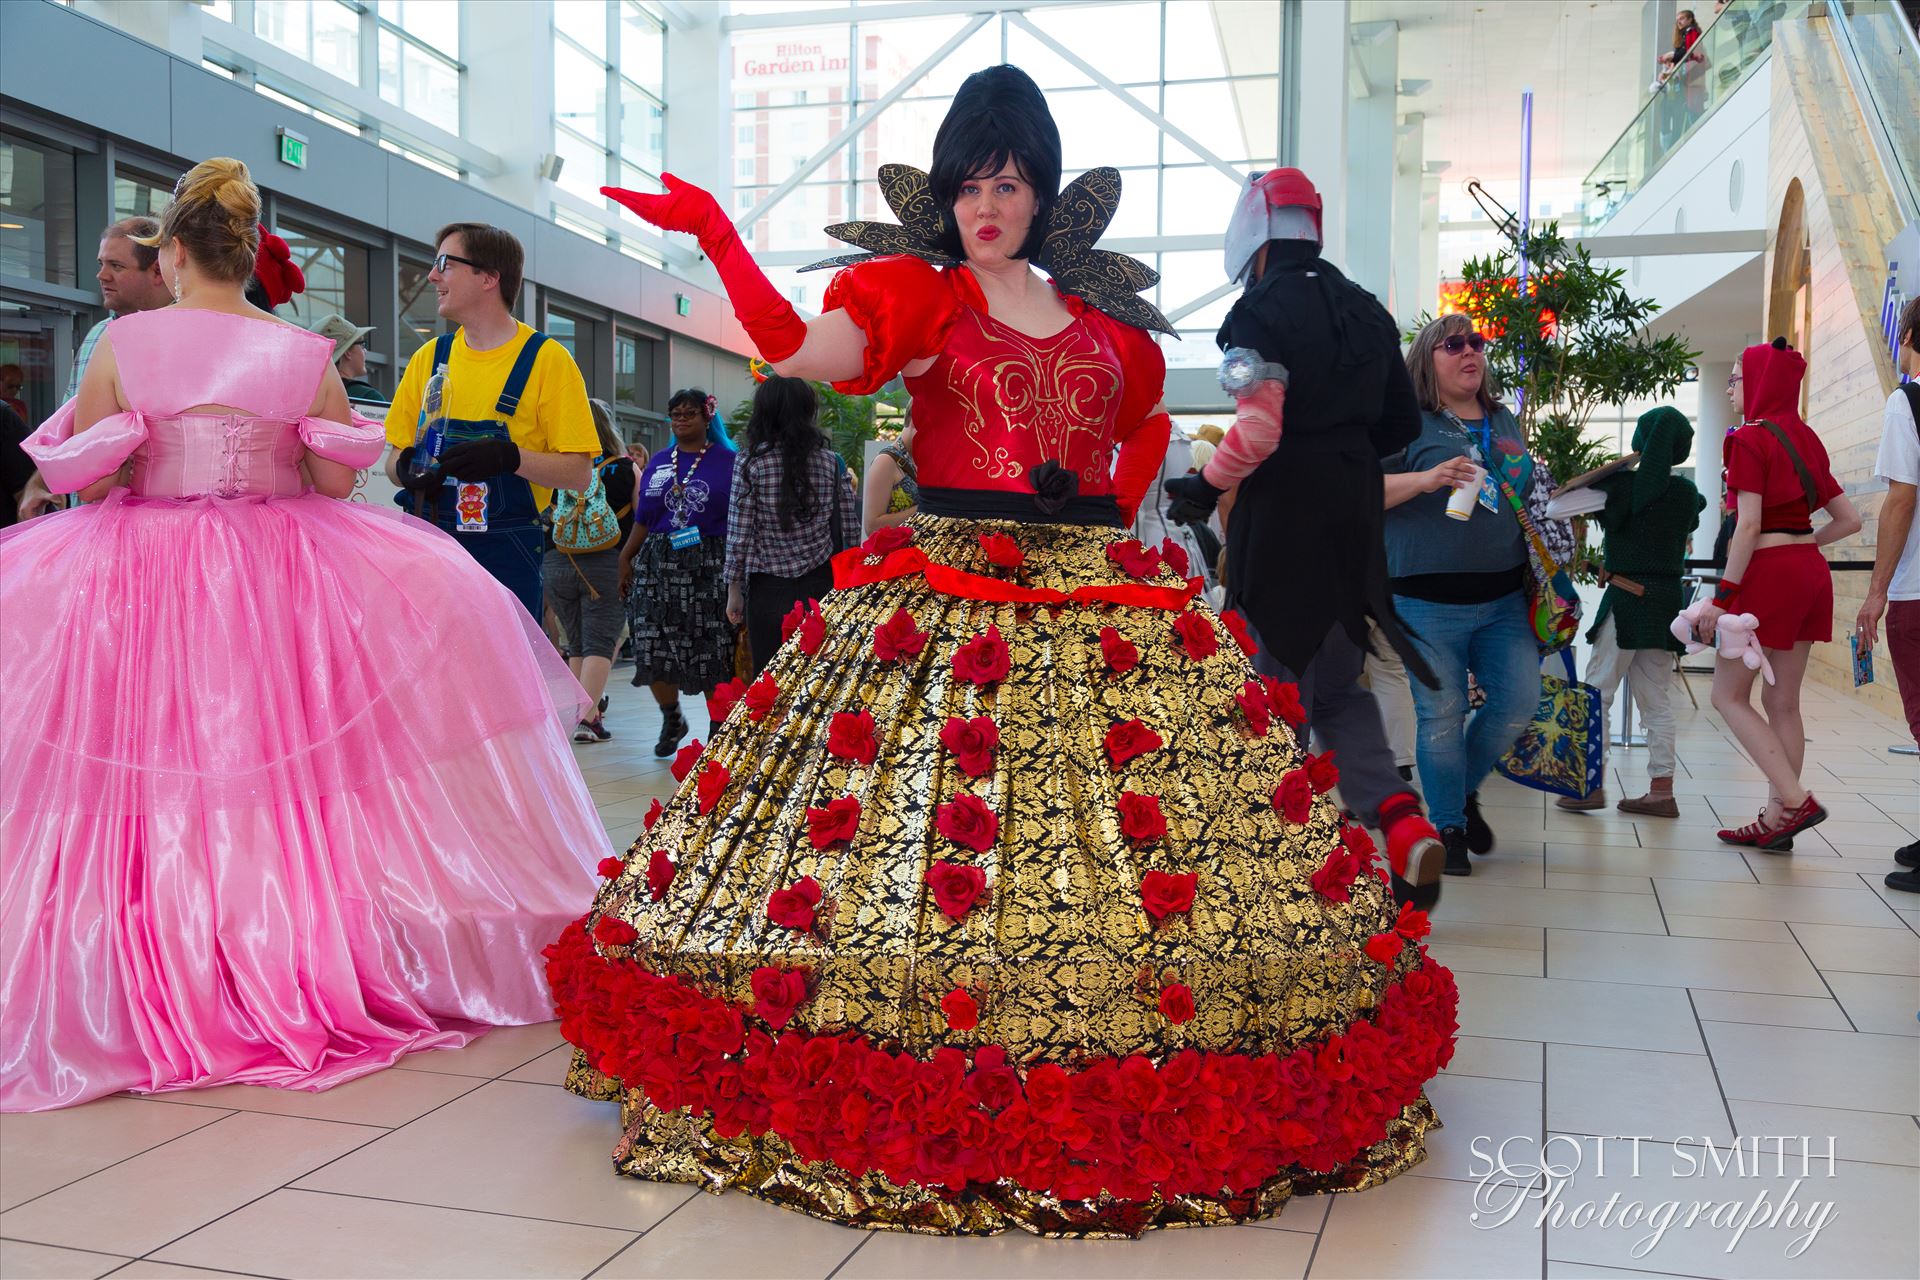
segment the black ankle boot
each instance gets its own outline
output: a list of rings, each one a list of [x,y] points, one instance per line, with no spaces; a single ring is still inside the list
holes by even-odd
[[[1443,875],[1466,876],[1472,873],[1472,865],[1469,856],[1466,834],[1459,828],[1448,827],[1442,830],[1441,835],[1446,851],[1446,857]]]
[[[689,726],[677,702],[672,706],[664,709],[662,729],[654,750],[657,757],[664,758],[674,754],[678,747],[689,731]]]
[[[1477,800],[1477,793],[1468,793],[1465,802],[1465,820],[1464,839],[1466,847],[1474,854],[1485,855],[1494,848],[1495,840],[1493,831],[1483,818]]]

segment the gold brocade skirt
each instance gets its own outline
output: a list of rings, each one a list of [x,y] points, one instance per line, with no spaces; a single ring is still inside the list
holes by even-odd
[[[1232,630],[1118,529],[921,517],[910,547],[839,557],[834,590],[683,769],[685,780],[578,923],[548,952],[550,982],[576,1058],[570,1089],[622,1101],[621,1173],[746,1191],[821,1217],[863,1226],[956,1233],[1118,1234],[1270,1216],[1292,1192],[1365,1189],[1419,1162],[1434,1115],[1420,1088],[1451,1054],[1455,996],[1451,976],[1418,943],[1425,922],[1399,915],[1363,833],[1345,834],[1333,804],[1310,791],[1301,749]]]

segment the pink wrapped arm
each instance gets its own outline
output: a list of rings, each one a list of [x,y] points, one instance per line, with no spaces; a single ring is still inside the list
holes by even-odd
[[[384,426],[355,412],[350,414],[351,421],[345,424],[318,417],[302,417],[298,424],[298,434],[310,452],[326,460],[357,469],[369,467],[379,460],[385,448]]]
[[[1275,379],[1261,379],[1238,401],[1236,419],[1202,472],[1207,483],[1221,490],[1231,489],[1252,472],[1274,452],[1281,438],[1285,384]]]
[[[74,432],[74,402],[70,400],[23,442],[23,449],[35,462],[50,492],[71,494],[117,471],[148,438],[149,432],[144,416],[135,410],[106,416],[84,432]]]

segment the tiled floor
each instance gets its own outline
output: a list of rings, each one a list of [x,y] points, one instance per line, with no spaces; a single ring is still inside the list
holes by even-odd
[[[615,1177],[609,1164],[616,1114],[558,1089],[566,1055],[553,1025],[497,1031],[463,1051],[418,1054],[398,1068],[320,1095],[235,1087],[154,1099],[125,1097],[0,1122],[0,1277],[26,1277],[775,1276],[1145,1276],[1910,1277],[1920,1274],[1920,1023],[1920,900],[1882,889],[1891,849],[1920,833],[1920,766],[1886,752],[1897,726],[1819,688],[1809,692],[1809,775],[1835,817],[1784,858],[1719,846],[1714,828],[1750,816],[1765,788],[1708,711],[1683,712],[1679,821],[1560,814],[1541,796],[1499,783],[1484,794],[1501,843],[1468,880],[1448,880],[1430,945],[1460,976],[1462,1036],[1453,1066],[1430,1089],[1446,1125],[1414,1172],[1366,1194],[1298,1199],[1270,1224],[1156,1234],[1138,1243],[942,1239],[850,1231],[748,1200]],[[634,837],[649,798],[671,790],[667,769],[649,751],[658,718],[625,683],[616,684],[612,743],[577,749],[616,846]],[[1571,1174],[1518,1200],[1486,1172],[1502,1143],[1510,1167],[1549,1162]],[[1637,793],[1637,751],[1623,762]]]

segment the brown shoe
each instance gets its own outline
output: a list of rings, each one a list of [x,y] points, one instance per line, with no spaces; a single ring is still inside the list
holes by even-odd
[[[1583,797],[1561,797],[1555,803],[1560,810],[1578,812],[1599,810],[1608,806],[1604,787],[1595,789]]]
[[[1673,793],[1650,793],[1640,798],[1624,798],[1615,806],[1620,812],[1633,815],[1677,818],[1680,811]]]

